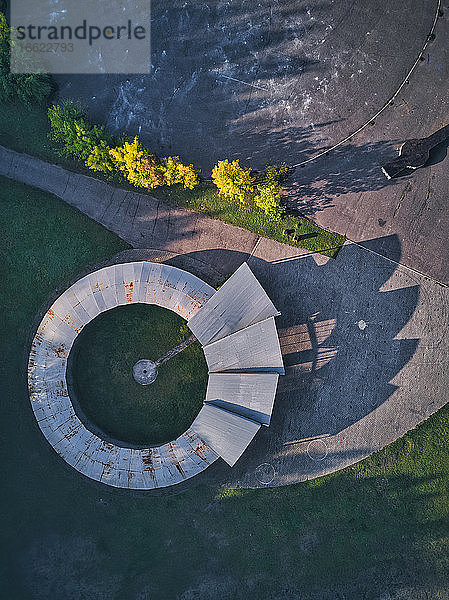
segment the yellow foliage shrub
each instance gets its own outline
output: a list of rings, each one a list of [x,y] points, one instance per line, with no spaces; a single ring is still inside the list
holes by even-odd
[[[249,200],[254,191],[254,186],[255,178],[251,176],[251,169],[245,169],[241,167],[238,160],[232,161],[225,160],[219,161],[212,171],[212,178],[219,191],[220,195],[231,198],[237,198],[241,203]]]

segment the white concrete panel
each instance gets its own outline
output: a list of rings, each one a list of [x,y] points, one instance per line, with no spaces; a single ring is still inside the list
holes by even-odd
[[[70,400],[65,379],[68,354],[77,335],[87,323],[101,313],[117,306],[137,302],[154,303],[172,310],[188,320],[200,310],[216,292],[213,288],[193,275],[171,266],[142,261],[106,267],[81,279],[59,297],[42,319],[32,345],[28,368],[28,380],[31,404],[41,431],[58,454],[68,463],[88,477],[115,487],[129,487],[133,489],[149,489],[174,485],[194,476],[209,466],[221,455],[232,465],[260,427],[257,423],[214,406],[205,405],[190,429],[174,441],[157,447],[139,450],[121,447],[101,439],[86,428],[76,415]],[[231,392],[238,398],[240,409],[244,408],[268,415],[270,408],[268,397],[273,392],[274,378],[268,392],[268,379],[258,375],[257,391],[241,383],[238,389],[230,384],[221,386],[222,394],[211,392],[211,396],[221,395],[227,403]],[[240,341],[231,338],[232,345],[239,348]],[[213,423],[206,417],[216,410]],[[245,359],[236,367],[247,369]],[[258,331],[260,340],[269,337]],[[256,368],[264,367],[259,361]]]
[[[260,424],[212,405],[204,405],[191,427],[205,442],[231,466],[239,459],[260,428]]]

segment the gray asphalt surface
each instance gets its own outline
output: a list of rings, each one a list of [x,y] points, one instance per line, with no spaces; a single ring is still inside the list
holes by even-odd
[[[340,232],[352,240],[361,242],[390,258],[397,259],[394,247],[371,240],[397,235],[401,243],[401,262],[443,282],[449,283],[449,256],[448,243],[449,214],[447,201],[449,185],[447,150],[449,140],[434,149],[426,166],[394,180],[386,180],[379,166],[397,156],[397,149],[405,139],[427,136],[449,123],[448,82],[449,49],[447,43],[449,26],[446,12],[437,22],[434,41],[430,42],[417,67],[394,101],[375,121],[347,143],[297,170],[288,194],[288,203],[312,218],[320,225]]]
[[[437,4],[436,0],[405,0],[401,3],[366,0],[344,2],[328,0],[318,2],[277,0],[240,0],[205,2],[177,0],[172,3],[152,1],[152,74],[142,76],[102,76],[57,77],[61,97],[78,98],[87,106],[93,118],[120,132],[137,133],[158,152],[180,154],[208,171],[218,159],[236,157],[250,161],[256,169],[268,162],[283,160],[293,164],[315,152],[317,148],[338,142],[364,122],[394,93],[418,54],[431,27]]]

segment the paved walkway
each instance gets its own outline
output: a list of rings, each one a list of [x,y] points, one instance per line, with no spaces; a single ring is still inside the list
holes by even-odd
[[[216,280],[247,260],[282,314],[278,323],[287,375],[281,380],[271,427],[259,435],[232,471],[223,468],[218,471],[230,484],[255,487],[293,483],[334,471],[357,461],[384,446],[414,427],[447,402],[449,341],[446,333],[449,316],[449,289],[434,280],[356,244],[347,243],[334,261],[257,236],[246,231],[186,210],[170,207],[146,195],[123,190],[0,147],[0,174],[37,186],[58,196],[115,232],[137,249],[153,248],[178,257],[178,266],[189,265],[216,275]],[[394,235],[372,241],[393,248],[395,258],[401,260],[401,244],[398,236]]]
[[[12,151],[0,146],[0,174],[36,187],[56,195],[93,219],[99,222],[136,248],[146,248],[163,249],[177,253],[183,253],[221,249],[209,258],[222,275],[234,270],[242,263],[241,255],[249,256],[257,244],[258,236],[246,230],[231,226],[197,213],[168,205],[148,195],[115,187],[94,178],[71,172],[59,166],[50,164],[33,157]],[[234,256],[225,250],[238,250],[238,255]]]

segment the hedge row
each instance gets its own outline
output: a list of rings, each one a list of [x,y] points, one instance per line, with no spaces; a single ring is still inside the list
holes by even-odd
[[[199,181],[197,172],[192,165],[184,165],[178,156],[164,158],[160,158],[141,145],[137,137],[132,141],[118,140],[109,135],[103,127],[90,124],[81,108],[72,102],[66,100],[63,104],[50,107],[48,111],[51,128],[51,138],[61,144],[63,156],[82,161],[90,169],[102,173],[111,179],[119,173],[124,177],[134,186],[149,189],[164,185],[182,184],[186,188],[191,189],[197,185]]]
[[[90,124],[80,106],[70,101],[66,101],[60,105],[55,105],[49,108],[48,112],[51,128],[51,138],[61,145],[63,156],[83,162],[88,169],[103,173],[108,179],[116,179],[119,174],[134,186],[151,190],[159,186],[180,184],[187,189],[193,189],[199,182],[199,171],[192,165],[183,164],[178,156],[159,157],[143,146],[137,137],[130,141],[114,138],[103,127]],[[231,162],[223,159],[213,168],[212,179],[222,197],[243,203],[254,204],[272,216],[281,216],[284,211],[280,199],[280,189],[288,171],[287,166],[275,167],[268,167],[265,173],[257,173],[241,167],[238,160]]]

